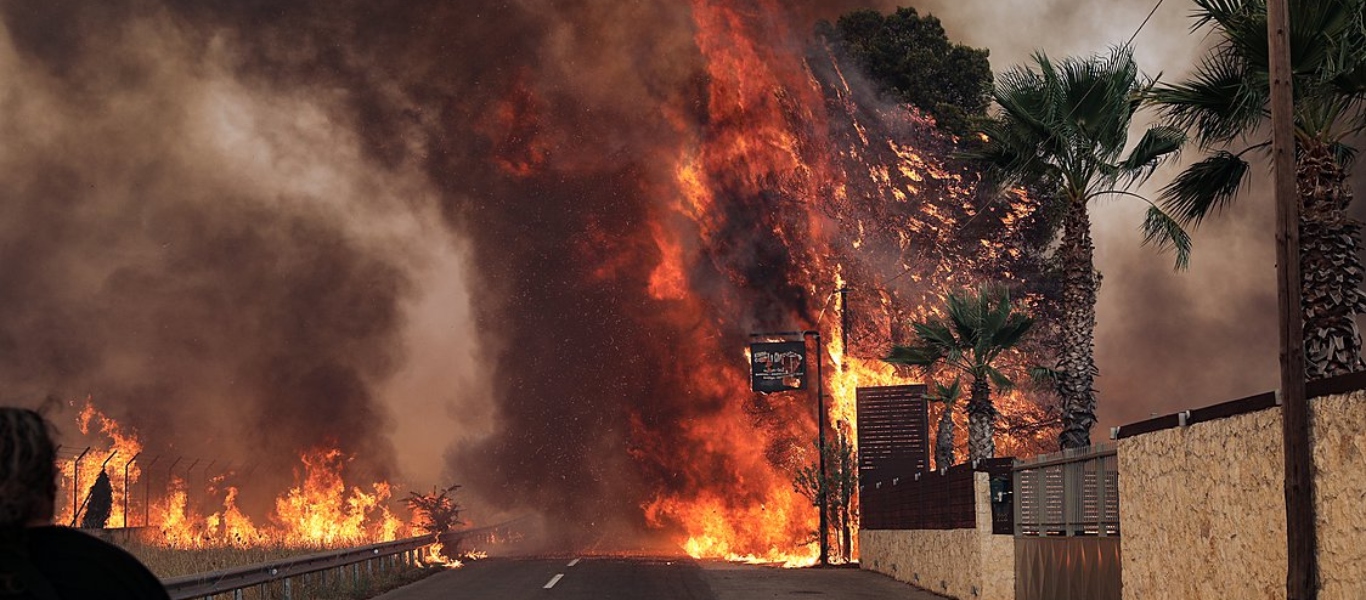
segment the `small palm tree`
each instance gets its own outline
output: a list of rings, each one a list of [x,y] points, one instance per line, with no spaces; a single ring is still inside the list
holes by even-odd
[[[968,406],[970,459],[974,461],[993,457],[995,452],[994,438],[995,422],[999,415],[991,399],[991,385],[1003,390],[1012,387],[1012,381],[993,364],[1003,353],[1017,346],[1033,325],[1033,319],[1013,309],[1008,291],[1001,286],[984,286],[973,292],[950,293],[946,300],[947,317],[933,317],[922,323],[911,323],[915,333],[915,341],[909,346],[894,346],[884,362],[916,366],[929,374],[942,367],[947,367],[968,376],[972,382]]]
[[[1364,271],[1359,255],[1361,224],[1344,213],[1352,199],[1347,172],[1354,150],[1345,144],[1366,127],[1366,0],[1302,0],[1290,4],[1289,41],[1294,79],[1297,186],[1301,204],[1300,222],[1303,325],[1307,376],[1313,379],[1363,370],[1361,339],[1354,317],[1366,312],[1366,297],[1361,290]],[[1202,148],[1214,153],[1189,167],[1164,190],[1164,205],[1187,224],[1197,224],[1232,201],[1246,184],[1249,167],[1245,154],[1270,147],[1262,125],[1270,119],[1266,0],[1195,0],[1195,29],[1210,27],[1218,42],[1188,81],[1154,88],[1151,97],[1174,125],[1192,133]]]
[[[1132,118],[1153,83],[1140,75],[1129,46],[1115,48],[1108,56],[1070,58],[1056,63],[1041,52],[1035,55],[1037,69],[1022,66],[1000,76],[994,95],[1001,112],[982,132],[987,142],[973,155],[985,162],[1000,184],[1027,183],[1044,192],[1040,199],[1046,209],[1062,214],[1062,234],[1054,256],[1061,273],[1061,344],[1055,372],[1064,409],[1060,445],[1065,448],[1090,446],[1090,431],[1096,421],[1094,338],[1095,312],[1100,276],[1094,268],[1088,204],[1099,196],[1116,195],[1141,200],[1149,206],[1143,226],[1146,242],[1175,250],[1177,269],[1187,266],[1191,241],[1178,222],[1151,201],[1126,190],[1150,175],[1159,163],[1182,147],[1186,135],[1172,126],[1149,127],[1127,156],[1123,155]]]
[[[961,378],[955,377],[952,383],[948,385],[934,383],[929,399],[943,405],[938,421],[935,448],[935,468],[942,470],[955,464],[954,453],[955,440],[953,414],[954,406],[961,397]]]

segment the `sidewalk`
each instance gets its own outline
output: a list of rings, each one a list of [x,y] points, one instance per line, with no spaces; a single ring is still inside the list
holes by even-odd
[[[845,600],[884,600],[888,599],[925,600],[944,600],[945,597],[924,591],[881,574],[852,568],[821,568],[783,569],[727,563],[702,562],[702,579],[708,583],[717,600],[738,600],[803,597]]]

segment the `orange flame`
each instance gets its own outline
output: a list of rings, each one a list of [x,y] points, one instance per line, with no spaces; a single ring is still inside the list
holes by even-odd
[[[257,524],[237,506],[238,486],[222,487],[223,475],[209,479],[204,490],[194,490],[183,477],[172,477],[166,494],[149,509],[157,533],[149,540],[174,547],[253,546],[268,545],[294,547],[337,547],[392,540],[418,532],[392,513],[386,505],[393,492],[388,482],[377,482],[365,487],[347,485],[343,476],[349,457],[333,447],[304,452],[301,456],[302,470],[296,473],[295,485],[278,496],[268,523]],[[135,432],[129,431],[88,403],[78,416],[78,424],[83,434],[96,435],[90,424],[99,422],[98,440],[92,441],[92,451],[134,457],[143,447]],[[61,461],[66,484],[80,490],[94,480],[88,458],[83,461],[80,482],[74,481],[74,460]],[[121,470],[115,483],[115,516],[110,519],[110,525],[121,525],[124,488]],[[206,515],[197,508],[221,497],[221,507]],[[136,483],[139,472],[135,465],[129,469],[129,483]],[[70,522],[70,505],[62,518]]]

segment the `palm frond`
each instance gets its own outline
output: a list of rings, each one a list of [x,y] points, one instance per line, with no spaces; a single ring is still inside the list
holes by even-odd
[[[1134,180],[1141,180],[1151,175],[1163,158],[1170,156],[1179,151],[1187,139],[1184,132],[1174,127],[1166,126],[1153,126],[1148,129],[1130,153],[1119,166],[1120,173]]]
[[[915,343],[902,346],[894,346],[883,360],[888,363],[917,366],[929,373],[942,365],[973,376],[985,375],[995,359],[1003,352],[1017,345],[1033,324],[1032,318],[1012,308],[1008,289],[1003,286],[987,283],[974,290],[964,290],[948,294],[945,299],[947,317],[937,317],[910,324],[915,334]]]
[[[1226,49],[1217,51],[1203,59],[1189,80],[1181,83],[1158,85],[1148,95],[1149,100],[1158,106],[1168,124],[1193,133],[1203,145],[1226,143],[1251,131],[1260,121],[1269,98],[1265,80],[1253,77],[1240,57]]]
[[[1142,228],[1144,235],[1144,245],[1154,245],[1160,249],[1170,249],[1174,251],[1175,257],[1175,269],[1184,270],[1188,268],[1192,246],[1191,238],[1177,220],[1168,215],[1157,206],[1149,206]]]
[[[883,361],[889,363],[907,365],[928,369],[944,358],[943,349],[936,346],[922,345],[914,345],[912,346],[893,346]]]
[[[948,316],[959,342],[957,346],[964,350],[974,348],[978,345],[981,330],[982,314],[977,298],[973,298],[967,292],[955,292],[949,294],[946,299]]]
[[[960,399],[962,395],[962,391],[961,378],[955,377],[951,383],[946,385],[942,383],[937,382],[933,384],[931,393],[927,397],[928,400],[945,404],[949,408]]]
[[[1062,373],[1057,369],[1041,365],[1035,365],[1028,368],[1028,374],[1031,380],[1036,384],[1052,390],[1056,390],[1058,384]]]
[[[1246,0],[1193,0],[1197,7],[1193,15],[1197,18],[1193,29],[1197,29],[1211,23],[1223,24],[1234,23],[1247,17],[1250,9],[1250,3]]]
[[[1001,391],[1010,391],[1014,386],[1014,382],[1007,376],[998,369],[987,364],[984,369],[985,373],[995,388]]]
[[[1227,206],[1236,196],[1247,177],[1249,165],[1242,157],[1221,149],[1209,157],[1191,165],[1162,190],[1163,207],[1174,214],[1182,222],[1198,225],[1203,219]]]
[[[1350,168],[1355,161],[1358,152],[1355,147],[1340,142],[1336,142],[1330,145],[1330,149],[1336,162],[1344,168]]]
[[[1017,347],[1032,329],[1035,323],[1033,318],[1020,313],[1014,313],[1008,321],[997,330],[992,340],[992,345],[1002,351]]]

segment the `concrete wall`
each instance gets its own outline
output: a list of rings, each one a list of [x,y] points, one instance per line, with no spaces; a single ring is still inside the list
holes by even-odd
[[[976,496],[976,528],[951,530],[860,530],[859,535],[861,568],[883,573],[900,580],[934,592],[961,599],[1010,600],[1014,598],[1014,539],[1008,535],[992,535],[988,474],[979,472],[974,474],[974,489]]]
[[[1284,462],[1279,408],[1145,434],[1122,440],[1118,444],[1124,599],[1131,600],[1158,598],[1200,598],[1281,599],[1285,597],[1286,548],[1283,485]],[[1366,391],[1317,399],[1311,402],[1314,452],[1321,600],[1357,600],[1366,598]]]

